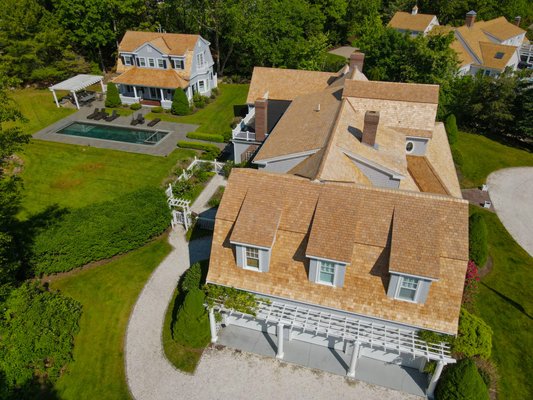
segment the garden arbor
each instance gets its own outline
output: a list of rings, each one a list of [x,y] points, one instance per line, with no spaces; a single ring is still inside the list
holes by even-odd
[[[60,107],[57,97],[56,92],[57,90],[64,91],[69,91],[72,95],[74,99],[77,109],[80,109],[78,98],[76,94],[79,91],[97,83],[100,82],[102,93],[105,93],[105,88],[103,84],[103,76],[82,74],[80,74],[73,77],[52,86],[48,88],[52,93],[57,107]]]

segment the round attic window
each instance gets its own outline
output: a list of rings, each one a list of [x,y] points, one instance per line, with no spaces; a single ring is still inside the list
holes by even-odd
[[[407,153],[411,153],[414,149],[414,143],[411,141],[407,141],[406,146],[406,151]]]

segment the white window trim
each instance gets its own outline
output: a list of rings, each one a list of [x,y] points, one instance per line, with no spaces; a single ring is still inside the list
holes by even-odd
[[[415,149],[415,142],[412,140],[407,140],[406,143],[406,152],[407,154],[411,154]],[[407,146],[410,142],[413,146],[411,150],[407,150]]]
[[[403,276],[400,275],[399,278],[394,298],[397,300],[403,301],[411,303],[417,303],[418,301],[420,290],[420,284],[422,280],[422,279],[413,277]],[[415,294],[413,300],[403,298],[399,297],[400,290],[402,287],[402,283],[404,278],[415,279],[417,279],[417,286],[415,292]]]
[[[139,67],[146,67],[147,65],[146,58],[144,57],[139,57],[137,58]]]
[[[199,80],[198,83],[198,88],[199,92],[204,93],[207,91],[207,85],[205,80]],[[200,84],[203,84],[203,88],[200,88]]]
[[[185,60],[181,58],[173,58],[174,64],[174,69],[179,70],[184,70],[185,68]],[[179,62],[180,66],[178,68],[178,64]]]
[[[149,57],[147,61],[148,61],[148,67],[151,68],[156,68],[156,65],[155,58]],[[153,64],[154,65],[150,65],[150,60]]]
[[[165,69],[165,59],[161,58],[157,58],[156,63],[157,68],[164,69]],[[160,65],[160,64],[161,61],[161,64],[164,64],[162,65]]]
[[[133,61],[133,59],[131,55],[123,55],[124,61],[124,65],[127,66],[131,66]]]
[[[334,262],[330,261],[320,260],[317,259],[316,277],[315,282],[319,284],[331,287],[335,287],[335,282],[337,277],[338,269],[338,265]],[[325,282],[321,281],[320,278],[320,272],[322,264],[323,263],[328,263],[333,265],[334,272],[333,273],[333,283]]]
[[[244,269],[256,272],[262,272],[261,259],[261,251],[262,250],[257,247],[251,246],[243,246],[242,248],[243,264],[243,269]],[[258,268],[251,267],[247,265],[247,250],[248,248],[257,250],[258,254],[258,259],[257,257],[258,263]]]

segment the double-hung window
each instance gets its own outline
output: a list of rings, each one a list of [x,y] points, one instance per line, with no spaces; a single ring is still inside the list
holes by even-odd
[[[198,67],[201,68],[204,66],[204,52],[197,54],[197,59]]]
[[[179,69],[183,70],[184,68],[184,60],[180,59],[174,59],[174,61],[175,69]]]
[[[201,92],[205,92],[205,81],[202,80],[198,82],[199,86],[199,91]]]
[[[260,270],[260,266],[259,249],[257,248],[250,247],[246,247],[244,248],[245,256],[245,268],[259,271]]]
[[[330,285],[334,285],[335,279],[335,264],[332,262],[322,261],[318,261],[318,271],[317,282],[324,284]]]
[[[137,57],[137,62],[139,67],[146,67],[146,59],[143,57],[139,57],[138,59]]]
[[[155,68],[155,62],[154,58],[148,58],[148,61],[149,67],[154,68]]]
[[[124,65],[127,66],[131,66],[132,64],[132,57],[128,55],[124,55],[126,56],[123,56],[124,61]]]
[[[157,59],[158,68],[162,68],[165,69],[166,67],[166,61],[163,59]]]
[[[416,301],[416,296],[420,279],[402,276],[400,279],[396,296],[396,298],[409,301]]]

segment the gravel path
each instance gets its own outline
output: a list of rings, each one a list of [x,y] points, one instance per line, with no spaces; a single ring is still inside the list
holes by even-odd
[[[524,167],[522,168],[510,168],[497,171],[489,175],[487,181],[490,197],[496,212],[503,224],[513,237],[529,254],[533,256],[533,167]]]
[[[126,334],[125,354],[126,374],[129,388],[135,400],[154,400],[187,399],[203,400],[222,399],[313,399],[334,399],[347,398],[371,400],[397,400],[420,399],[419,397],[356,381],[347,381],[344,377],[284,363],[274,359],[228,349],[217,346],[206,349],[194,375],[185,374],[177,370],[169,363],[164,354],[161,336],[167,307],[180,276],[193,262],[209,257],[211,237],[203,238],[187,244],[182,228],[170,233],[169,241],[174,248],[153,273],[140,295],[130,317]],[[219,182],[213,182],[213,186],[217,187]]]

